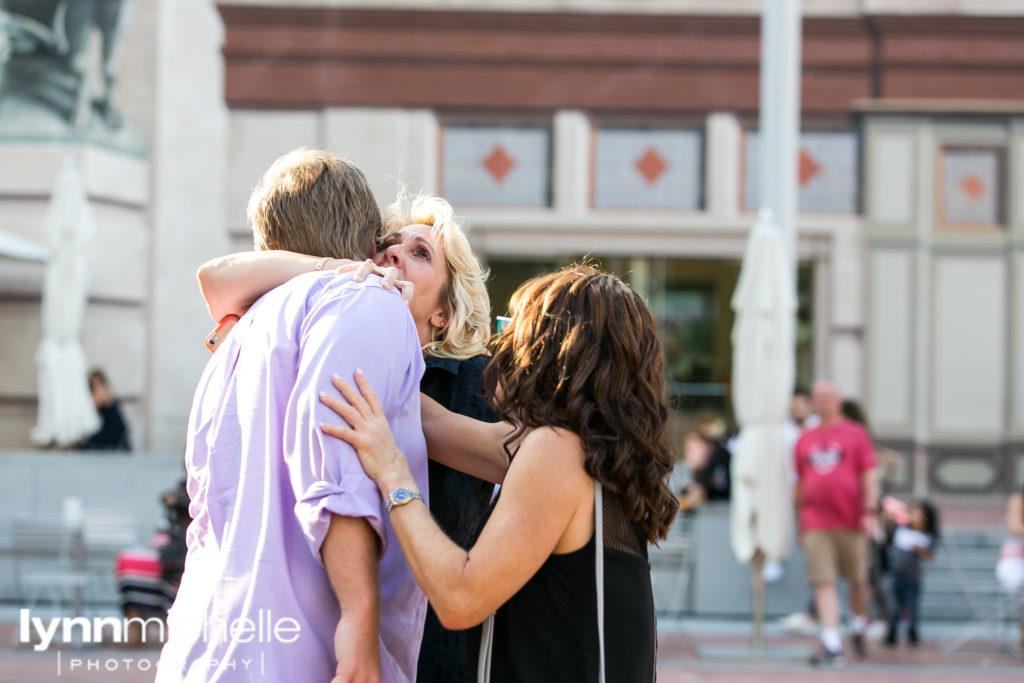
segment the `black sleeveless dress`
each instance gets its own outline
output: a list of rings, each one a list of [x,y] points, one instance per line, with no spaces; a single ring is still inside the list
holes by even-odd
[[[447,536],[464,549],[469,549],[474,543],[482,526],[482,521],[488,514],[493,485],[429,460],[430,513]],[[489,360],[488,356],[477,356],[464,361],[426,356],[426,368],[420,387],[421,391],[450,411],[486,422],[495,422],[498,418],[491,410],[483,393],[482,374]],[[467,663],[466,632],[446,630],[440,623],[432,607],[428,605],[416,679],[418,683],[470,683],[476,680],[476,667]]]
[[[594,557],[595,544],[593,535],[586,545],[571,553],[551,556],[525,586],[495,613],[491,676],[492,683],[597,683],[599,655]],[[626,518],[617,499],[606,490],[604,495],[605,651],[606,683],[644,683],[655,680],[656,622],[646,542],[637,525]],[[469,639],[469,650],[474,666],[479,652],[481,628],[476,628]]]

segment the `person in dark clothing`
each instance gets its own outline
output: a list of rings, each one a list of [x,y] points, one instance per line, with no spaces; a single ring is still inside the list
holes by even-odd
[[[120,409],[119,402],[113,397],[106,375],[100,369],[94,369],[89,376],[89,383],[95,406],[101,419],[101,428],[78,447],[82,450],[116,450],[127,451],[131,449],[127,426]]]
[[[430,512],[435,520],[448,537],[466,551],[473,546],[487,513],[494,485],[431,460],[428,464]],[[425,358],[426,369],[420,385],[421,392],[452,412],[489,423],[499,421],[483,394],[482,375],[489,359],[484,354],[465,360],[429,356]],[[428,605],[427,614],[418,665],[417,680],[423,683],[470,683],[475,680],[475,663],[469,662],[465,631],[448,630],[442,626],[432,606]]]
[[[707,501],[728,500],[731,492],[731,453],[720,443],[709,439],[700,432],[695,430],[687,433],[684,438],[684,452],[686,456],[686,463],[691,467],[692,477],[679,495],[680,509],[684,511],[694,511]]]
[[[710,442],[711,453],[706,466],[694,473],[694,480],[705,490],[705,497],[707,501],[720,500],[729,500],[731,491],[731,478],[730,474],[731,454],[720,442]]]
[[[934,505],[927,500],[918,500],[909,508],[909,517],[904,523],[894,523],[889,548],[889,566],[892,577],[892,595],[894,607],[889,618],[889,627],[885,641],[886,646],[895,646],[897,642],[897,629],[901,614],[906,615],[908,644],[913,647],[919,644],[918,608],[923,575],[922,563],[931,559],[939,539],[939,515]]]
[[[153,534],[146,549],[127,549],[118,553],[115,572],[124,615],[128,620],[166,619],[168,610],[173,602],[183,573],[186,553],[186,530],[191,521],[188,510],[190,501],[186,487],[186,480],[182,479],[177,486],[162,493],[161,498],[165,519],[162,529]],[[127,627],[126,640],[130,645],[141,645],[149,641],[145,625],[133,620]]]

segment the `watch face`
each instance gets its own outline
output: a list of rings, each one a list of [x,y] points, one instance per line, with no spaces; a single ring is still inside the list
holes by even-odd
[[[392,496],[395,502],[400,503],[405,502],[409,497],[409,492],[405,489],[399,489],[393,492]]]

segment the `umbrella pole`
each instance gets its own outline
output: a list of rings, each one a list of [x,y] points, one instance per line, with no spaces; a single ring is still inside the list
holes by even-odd
[[[764,649],[763,624],[764,620],[764,592],[765,584],[763,574],[764,555],[760,548],[755,554],[751,561],[752,573],[753,601],[753,621],[752,650],[756,653],[762,653]]]

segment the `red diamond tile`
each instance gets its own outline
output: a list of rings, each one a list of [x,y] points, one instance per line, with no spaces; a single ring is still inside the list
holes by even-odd
[[[667,169],[667,165],[662,156],[653,148],[648,148],[646,152],[636,161],[635,166],[645,180],[648,185],[653,185]]]
[[[967,196],[973,200],[977,199],[985,190],[985,183],[976,175],[972,174],[966,178],[961,182],[960,187]]]
[[[502,183],[507,174],[516,166],[515,161],[505,150],[499,143],[483,161],[483,165],[498,184]]]
[[[799,185],[804,186],[820,172],[821,168],[820,164],[804,150],[801,150],[798,163],[799,167],[798,171]]]

